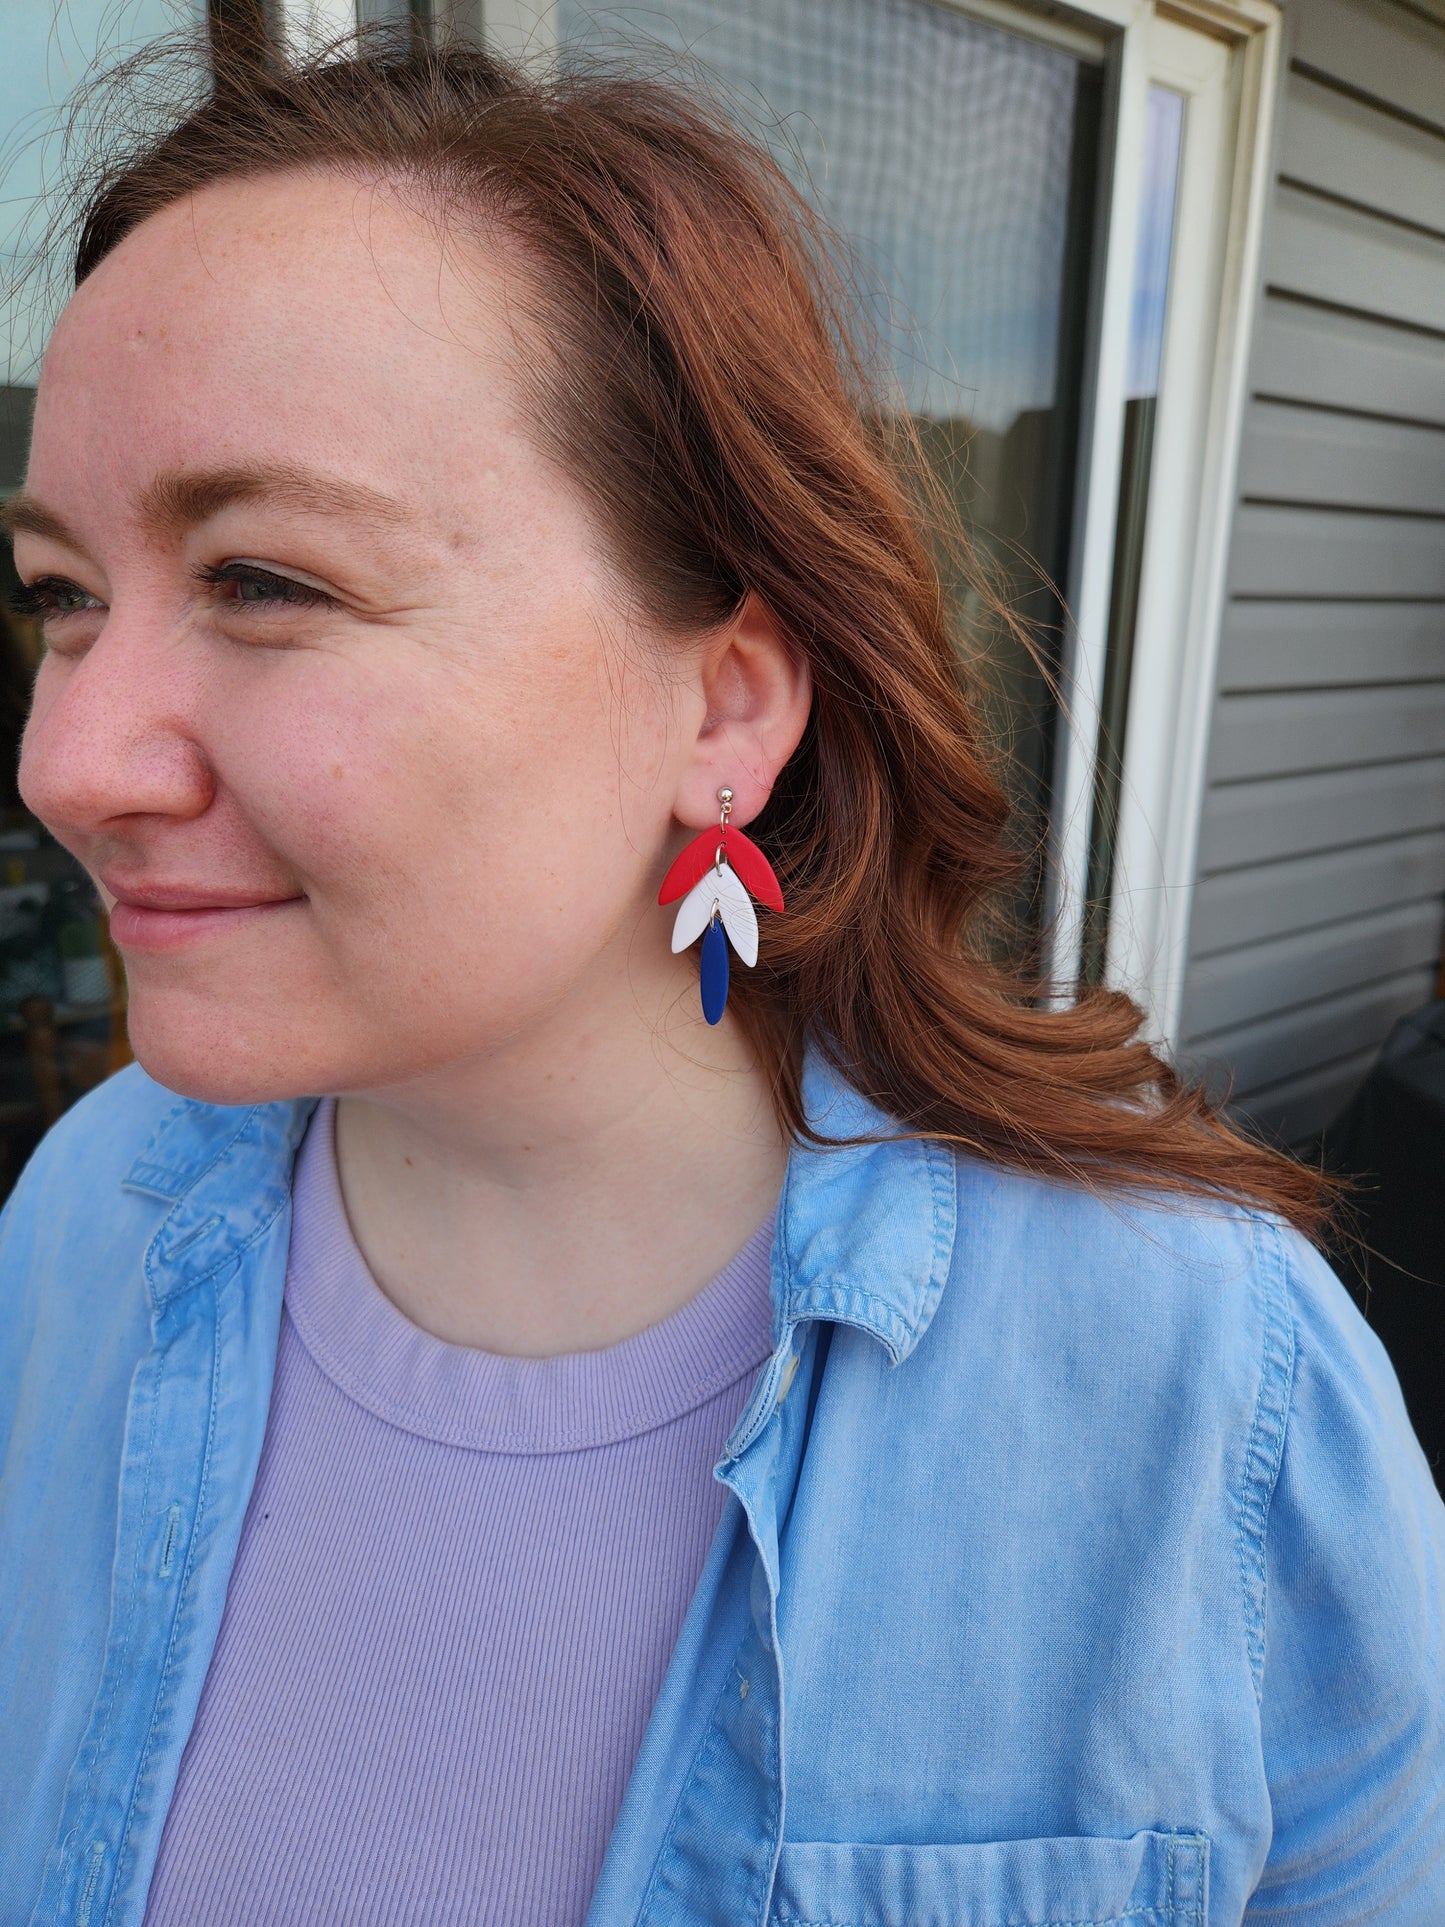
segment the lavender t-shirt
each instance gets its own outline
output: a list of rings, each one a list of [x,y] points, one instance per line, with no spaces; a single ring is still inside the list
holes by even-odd
[[[642,1735],[726,1497],[710,1473],[769,1348],[771,1218],[700,1295],[662,1323],[610,1349],[541,1360],[507,1358],[441,1342],[408,1321],[372,1279],[348,1229],[334,1158],[334,1104],[319,1105],[299,1155],[285,1301],[267,1431],[215,1649],[165,1827],[145,1918],[147,1927],[546,1927],[582,1921]]]

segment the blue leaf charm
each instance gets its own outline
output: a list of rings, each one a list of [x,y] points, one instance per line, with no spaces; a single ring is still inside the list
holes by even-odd
[[[729,984],[729,960],[727,939],[719,919],[715,915],[704,932],[700,960],[700,988],[703,1013],[709,1025],[715,1025],[721,1020],[726,1006]]]

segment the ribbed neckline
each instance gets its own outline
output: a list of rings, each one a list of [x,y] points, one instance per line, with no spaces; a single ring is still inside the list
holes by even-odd
[[[705,1289],[665,1320],[608,1349],[540,1359],[515,1358],[448,1343],[418,1328],[384,1295],[357,1247],[346,1216],[335,1156],[333,1098],[319,1103],[298,1153],[285,1303],[295,1329],[317,1365],[345,1394],[391,1425],[444,1444],[517,1455],[582,1450],[641,1435],[704,1404],[761,1366],[771,1350],[770,1265],[776,1210]]]

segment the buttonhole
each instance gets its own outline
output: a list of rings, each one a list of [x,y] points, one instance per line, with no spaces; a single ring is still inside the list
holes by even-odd
[[[222,1221],[218,1216],[212,1215],[176,1242],[172,1244],[167,1255],[169,1260],[173,1261],[182,1253],[213,1230],[219,1227]]]
[[[166,1515],[166,1529],[159,1572],[159,1577],[166,1578],[171,1571],[176,1540],[178,1531],[181,1507],[178,1501],[172,1504]]]
[[[89,1927],[93,1901],[105,1858],[105,1846],[103,1841],[93,1841],[87,1851],[86,1875],[76,1914],[76,1927]]]

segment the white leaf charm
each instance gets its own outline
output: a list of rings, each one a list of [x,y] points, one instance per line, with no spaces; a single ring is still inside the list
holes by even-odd
[[[755,966],[759,948],[759,929],[755,911],[747,889],[726,861],[717,880],[722,885],[717,898],[721,920],[734,949],[742,962],[750,968]]]
[[[746,966],[754,967],[758,952],[758,924],[748,891],[725,861],[720,867],[710,867],[681,901],[670,942],[674,953],[684,950],[702,934],[710,921],[715,905],[734,949]]]
[[[691,887],[681,900],[676,914],[671,941],[672,952],[678,953],[686,949],[703,933],[711,919],[714,906],[719,900],[717,872],[711,865],[696,884]]]

